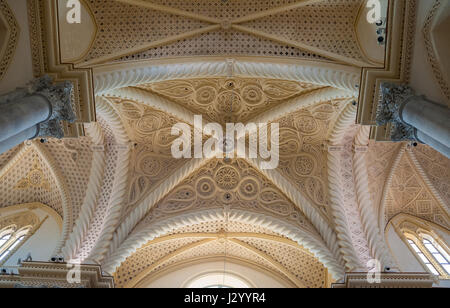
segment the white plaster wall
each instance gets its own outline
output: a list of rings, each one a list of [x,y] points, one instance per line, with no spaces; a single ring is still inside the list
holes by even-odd
[[[4,94],[24,85],[28,82],[33,79],[32,62],[30,40],[28,24],[27,5],[25,0],[6,0],[15,16],[20,27],[19,41],[16,50],[14,57],[6,73],[0,83],[0,94]]]
[[[198,264],[186,265],[171,272],[164,274],[149,282],[150,279],[145,280],[138,286],[145,288],[180,288],[186,285],[191,280],[200,275],[215,272],[224,272],[224,261],[213,261]],[[249,282],[252,287],[259,288],[288,288],[292,286],[285,282],[279,280],[268,273],[256,269],[256,267],[252,267],[230,262],[227,262],[225,266],[225,271],[236,275]]]
[[[30,252],[34,261],[49,261],[53,254],[62,232],[61,225],[61,221],[58,221],[46,211],[39,208],[32,211],[39,217],[41,221],[48,216],[48,217],[35,234],[31,237],[11,256],[10,256],[4,266],[16,266],[19,258],[24,259]],[[24,209],[13,212],[9,212],[8,215],[13,214],[16,212],[23,212]]]
[[[400,270],[403,272],[426,272],[426,271],[421,264],[406,245],[404,241],[401,239],[393,228],[390,228],[387,235],[387,240],[390,248],[394,257],[399,264]]]

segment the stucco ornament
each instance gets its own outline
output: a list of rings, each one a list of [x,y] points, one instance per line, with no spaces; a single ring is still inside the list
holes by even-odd
[[[416,129],[412,126],[404,122],[401,117],[402,108],[407,102],[409,98],[415,95],[413,90],[408,85],[400,85],[389,83],[383,83],[381,86],[381,99],[378,105],[376,121],[378,126],[382,126],[391,123],[391,140],[396,142],[401,141],[419,141],[416,135]]]
[[[72,97],[73,86],[71,82],[67,81],[54,84],[50,76],[46,75],[33,81],[27,86],[28,95],[41,95],[47,98],[51,105],[51,115],[47,121],[39,124],[40,128],[39,135],[41,137],[52,137],[60,139],[64,137],[64,131],[59,121],[65,121],[71,123],[75,122],[76,116],[72,108],[71,95]]]

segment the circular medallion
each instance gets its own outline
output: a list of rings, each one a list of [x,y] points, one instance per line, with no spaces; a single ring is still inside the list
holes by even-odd
[[[250,200],[255,199],[257,195],[259,190],[259,185],[258,183],[255,179],[251,178],[245,178],[241,183],[239,187],[239,195],[245,200]]]
[[[318,125],[316,120],[311,116],[301,116],[296,123],[297,128],[303,133],[308,134],[312,134],[316,132],[318,128]]]
[[[307,176],[312,174],[315,166],[314,160],[311,157],[302,155],[303,156],[298,156],[295,160],[294,165],[294,169],[297,174],[301,176]]]
[[[199,88],[196,93],[196,100],[199,104],[204,105],[208,105],[212,103],[213,103],[217,96],[217,92],[216,89],[210,86],[205,86],[200,88]]]
[[[43,173],[39,170],[34,170],[29,173],[28,177],[30,185],[36,187],[40,185],[43,179]]]
[[[202,198],[208,199],[214,196],[216,190],[215,185],[216,185],[214,181],[210,178],[203,178],[199,180],[198,181],[196,187],[197,187],[197,191],[198,195]]]
[[[263,99],[263,93],[261,89],[257,86],[253,85],[249,85],[249,86],[244,87],[242,91],[242,96],[245,101],[249,104],[252,105],[256,105],[261,103]]]
[[[220,188],[228,190],[236,188],[239,182],[239,173],[232,167],[228,166],[224,166],[219,169],[216,173],[215,178],[216,182]]]

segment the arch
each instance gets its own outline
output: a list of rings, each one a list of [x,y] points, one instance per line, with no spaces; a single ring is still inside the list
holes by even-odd
[[[439,261],[434,257],[429,249],[425,247],[424,241],[426,240],[444,250],[446,255],[448,256],[450,252],[448,248],[448,239],[450,239],[450,231],[434,223],[412,215],[401,213],[392,218],[387,225],[385,232],[386,241],[388,242],[388,246],[392,249],[390,245],[388,236],[391,229],[395,231],[398,236],[409,249],[423,269],[431,270],[435,275],[438,271],[440,279],[450,279],[450,275],[447,270],[443,268]],[[423,254],[423,257],[419,257],[418,253]],[[442,238],[446,235],[446,240]],[[429,262],[425,263],[426,258]]]
[[[98,32],[98,25],[93,13],[85,0],[80,0],[81,19],[82,17],[81,23],[67,23],[67,14],[66,1],[58,0],[58,10],[60,39],[61,59],[63,63],[76,63],[85,57],[88,53],[93,45]]]
[[[380,230],[384,230],[386,226],[385,218],[384,215],[387,196],[390,187],[395,173],[397,170],[403,155],[407,149],[407,145],[405,143],[399,150],[394,160],[390,169],[390,171],[386,179],[382,195],[380,204],[378,208],[378,216],[377,214],[378,219],[378,223]]]
[[[148,60],[129,63],[120,63],[97,67],[95,71],[95,95],[103,95],[112,90],[142,84],[177,79],[216,77],[228,77],[233,76],[254,78],[255,77],[301,81],[324,86],[330,86],[350,92],[357,97],[360,72],[357,68],[338,64],[315,62],[304,60],[285,60],[281,62],[270,58],[260,58],[256,61],[246,57],[236,57],[232,59],[221,57],[208,57],[201,60],[197,58],[190,58],[179,60]]]
[[[224,274],[222,267],[219,271],[209,269],[209,263],[220,263],[223,268],[223,261],[225,256],[215,256],[213,257],[202,257],[179,262],[157,271],[150,276],[144,278],[136,287],[147,286],[160,279],[166,276],[188,267],[192,267],[201,266],[202,270],[201,271],[179,283],[182,288],[189,287],[190,282],[195,280],[197,278],[213,273],[219,273]],[[238,265],[255,270],[272,278],[281,285],[286,287],[295,288],[294,284],[273,270],[264,267],[259,264],[247,260],[239,259],[241,258],[227,256],[227,264],[232,265]],[[232,275],[240,278],[248,285],[252,288],[263,287],[254,278],[242,275],[242,273],[236,270],[228,268],[226,271],[226,275]]]
[[[0,261],[0,265],[15,265],[16,260],[9,261],[13,256],[24,257],[29,253],[40,261],[47,261],[52,255],[59,242],[58,240],[62,235],[63,225],[63,221],[59,214],[51,208],[41,203],[36,202],[11,206],[0,209],[0,238],[9,232],[11,236],[4,246],[0,247],[0,254],[3,258]],[[50,232],[54,237],[50,240],[46,235]]]
[[[335,279],[343,278],[344,270],[323,241],[323,240],[300,229],[278,219],[266,215],[250,212],[230,209],[226,214],[223,209],[216,209],[214,210],[198,211],[181,215],[152,224],[139,230],[134,231],[102,264],[105,271],[111,273],[115,271],[122,261],[132,254],[146,243],[159,237],[166,235],[175,230],[184,226],[193,225],[205,222],[217,221],[224,220],[226,216],[229,221],[233,221],[254,224],[268,229],[292,240],[298,243],[314,254],[315,257],[327,267]]]
[[[94,214],[101,191],[106,163],[106,156],[104,144],[105,138],[102,128],[98,123],[93,123],[86,125],[85,129],[89,137],[91,138],[94,145],[94,151],[92,159],[92,165],[86,193],[79,216],[75,222],[75,225],[62,251],[66,259],[74,258],[76,253],[82,244],[82,241],[86,235],[89,229],[89,225]]]
[[[103,97],[96,97],[97,103],[97,110],[102,117],[106,120],[112,129],[118,146],[118,156],[116,162],[117,169],[115,171],[114,181],[111,195],[108,202],[108,210],[105,218],[102,219],[105,223],[95,242],[95,245],[89,254],[88,259],[98,263],[108,251],[116,229],[121,217],[122,209],[126,199],[131,152],[131,146],[129,137],[127,134],[122,121],[119,115],[107,99]]]
[[[0,179],[7,175],[30,151],[34,151],[42,160],[44,165],[48,168],[50,174],[55,182],[56,188],[61,198],[62,203],[61,205],[63,213],[63,234],[57,247],[56,246],[55,254],[59,253],[60,249],[63,247],[64,243],[67,238],[72,227],[73,218],[72,215],[72,204],[68,187],[62,174],[62,173],[53,157],[43,145],[36,141],[26,141],[12,158],[3,167],[0,171]],[[34,199],[29,201],[35,201]]]
[[[370,126],[361,126],[359,131],[354,141],[354,146],[355,150],[353,156],[353,161],[355,188],[357,197],[358,205],[361,215],[361,222],[370,248],[373,256],[382,262],[382,266],[388,266],[393,267],[394,263],[383,239],[382,233],[377,223],[377,221],[372,218],[376,216],[376,211],[370,194],[368,169],[366,155],[368,150],[370,130]]]
[[[56,162],[48,150],[42,145],[36,141],[32,141],[31,144],[36,152],[40,155],[52,174],[56,183],[56,185],[61,195],[62,204],[63,212],[63,228],[62,235],[58,244],[55,250],[55,254],[59,254],[69,236],[70,231],[73,226],[72,201],[71,202],[70,192],[64,177]]]

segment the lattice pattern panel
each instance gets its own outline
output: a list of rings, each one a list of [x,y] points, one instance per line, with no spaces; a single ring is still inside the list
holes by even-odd
[[[353,246],[362,264],[366,264],[372,257],[363,227],[355,189],[356,186],[354,178],[353,157],[353,141],[360,128],[360,125],[353,125],[346,133],[343,139],[344,149],[341,154],[341,167],[340,174],[342,182],[341,186],[343,189],[342,193],[345,215],[347,219],[347,227],[350,232],[350,234]]]
[[[181,248],[187,245],[201,241],[201,239],[194,239],[187,238],[183,239],[178,239],[154,244],[141,248],[123,262],[114,275],[116,287],[122,287],[126,283],[132,280],[134,277],[159,260],[167,256]]]
[[[115,146],[115,141],[110,126],[99,116],[98,121],[104,131],[106,147],[106,162],[103,183],[101,189],[101,193],[95,213],[92,220],[86,237],[84,240],[78,256],[83,259],[87,257],[94,246],[102,230],[108,210],[109,201],[112,191],[115,176],[116,162],[118,155],[118,150]]]
[[[368,170],[369,189],[373,203],[375,213],[378,213],[386,182],[387,177],[392,169],[392,165],[399,150],[403,144],[388,142],[390,143],[370,141],[369,150],[366,156],[366,162]]]
[[[60,140],[50,139],[45,145],[52,156],[57,163],[59,168],[64,175],[64,178],[69,188],[72,204],[72,208],[74,220],[76,220],[83,203],[89,179],[92,161],[92,152],[90,139],[85,137],[75,139],[70,139]]]
[[[174,43],[149,49],[149,50],[131,55],[125,56],[115,61],[116,62],[135,60],[181,57],[206,56],[249,56],[272,57],[281,57],[296,58],[316,60],[325,60],[327,59],[310,52],[245,33],[231,30],[221,30],[199,35],[192,38],[180,40]]]
[[[448,215],[429,190],[416,170],[407,153],[405,153],[402,158],[393,176],[391,184],[387,195],[385,209],[385,215],[386,223],[397,214],[404,213],[412,215],[435,223],[449,229],[450,225],[450,219]]]
[[[88,60],[112,54],[119,51],[138,46],[143,44],[160,40],[170,36],[198,29],[206,25],[205,23],[183,17],[168,14],[140,7],[127,5],[118,2],[114,0],[88,0],[89,4],[99,27],[98,34],[92,47],[86,58]]]
[[[246,16],[255,13],[264,11],[275,7],[279,7],[284,5],[293,3],[299,0],[248,0],[244,1],[240,0],[215,1],[191,0],[150,0],[149,2],[160,4],[207,16],[227,20],[231,20]]]
[[[208,222],[194,225],[178,229],[171,234],[196,233],[218,233],[223,230],[230,233],[252,233],[265,234],[277,236],[282,237],[277,233],[273,232],[265,228],[256,225],[252,225],[238,222],[230,221],[216,221],[212,223]]]
[[[9,162],[9,160],[13,158],[14,156],[18,151],[21,147],[23,145],[19,145],[1,154],[0,155],[0,169]]]
[[[287,12],[263,18],[243,24],[245,26],[293,41],[298,42],[353,59],[361,61],[365,60],[359,48],[354,28],[358,12],[362,2],[361,0],[328,0]]]
[[[5,207],[25,203],[40,202],[52,208],[63,218],[64,215],[61,196],[54,178],[51,172],[47,167],[45,162],[41,158],[34,150],[30,149],[20,162],[15,165],[4,177],[0,179],[0,187],[1,191],[0,198],[0,207]],[[73,213],[68,213],[69,217]]]
[[[256,248],[265,254],[267,254],[279,263],[290,272],[292,273],[309,288],[320,288],[325,287],[326,280],[328,274],[325,267],[311,254],[298,248],[275,242],[261,239],[251,238],[240,239],[240,240]]]
[[[413,150],[418,161],[421,166],[424,170],[428,178],[441,197],[444,201],[444,205],[446,206],[448,211],[450,211],[450,160],[441,154],[430,147],[425,145],[420,145]]]

